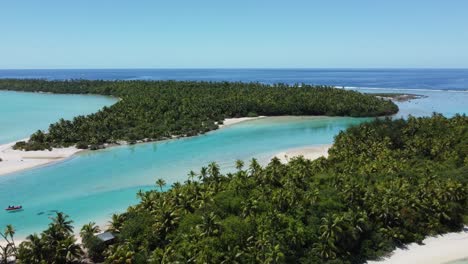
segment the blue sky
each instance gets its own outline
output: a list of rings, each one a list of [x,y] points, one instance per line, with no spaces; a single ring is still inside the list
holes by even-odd
[[[79,0],[75,1],[53,0],[15,0],[0,2],[0,68],[7,69],[36,68],[263,68],[341,68],[345,67],[356,68],[391,67],[468,68],[468,0],[286,0],[281,1],[245,0],[228,1],[220,0],[171,0],[161,1]]]

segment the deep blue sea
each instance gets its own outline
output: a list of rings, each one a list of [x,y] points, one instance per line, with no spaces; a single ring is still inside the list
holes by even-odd
[[[367,118],[330,117],[277,117],[255,120],[235,125],[195,137],[159,142],[116,147],[98,151],[81,153],[63,162],[7,175],[0,176],[0,207],[10,204],[22,204],[25,209],[18,213],[0,212],[0,228],[7,224],[14,224],[20,239],[33,232],[39,232],[46,227],[54,210],[63,211],[71,216],[78,229],[83,224],[90,221],[105,223],[112,213],[121,212],[128,206],[137,202],[135,194],[140,189],[154,188],[156,178],[164,178],[169,185],[177,181],[184,182],[190,169],[196,170],[212,161],[218,162],[224,172],[232,169],[236,159],[248,160],[256,156],[264,165],[275,154],[288,149],[311,145],[330,144],[337,133],[351,126],[371,120]],[[205,69],[201,70],[0,70],[0,78],[91,79],[107,79],[130,80],[140,79],[161,80],[187,80],[259,82],[266,83],[301,83],[343,86],[363,92],[394,92],[422,94],[427,98],[398,103],[400,110],[397,116],[427,116],[436,111],[450,117],[458,113],[468,113],[468,70],[404,70],[296,69],[275,70],[257,69],[246,70],[224,69]],[[10,128],[0,127],[0,134],[9,134],[8,138],[21,139],[26,132],[45,127],[44,122],[50,122],[51,118],[69,117],[71,106],[74,114],[83,114],[113,102],[102,98],[71,95],[65,98],[61,95],[0,92],[0,115]],[[45,103],[58,106],[43,108],[43,116],[37,114],[38,105]],[[1,107],[8,102],[8,115]],[[58,112],[57,107],[63,108],[64,113]]]
[[[451,90],[468,90],[468,69],[98,69],[92,69],[78,70],[69,69],[65,70],[0,70],[0,78],[42,78],[51,80],[64,79],[91,79],[114,80],[185,80],[208,81],[229,81],[258,82],[270,84],[275,83],[283,83],[292,84],[296,83],[319,84],[354,87],[422,89]]]

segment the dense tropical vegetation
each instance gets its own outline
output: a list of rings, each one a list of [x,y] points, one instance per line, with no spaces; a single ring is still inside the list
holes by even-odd
[[[0,246],[2,253],[0,256],[0,263],[9,263],[8,260],[16,259],[18,264],[37,264],[54,263],[58,264],[73,263],[81,263],[84,253],[82,247],[77,243],[73,233],[73,229],[72,222],[67,215],[58,212],[49,225],[49,227],[39,235],[35,234],[30,235],[17,248],[13,238],[15,231],[11,225],[7,225],[4,233],[0,233],[6,243],[5,246]]]
[[[135,142],[139,140],[159,140],[179,136],[192,136],[216,129],[224,118],[264,115],[270,116],[285,115],[319,115],[360,117],[365,116],[379,116],[393,114],[398,111],[398,107],[390,101],[352,91],[323,86],[298,85],[292,86],[281,84],[271,86],[258,83],[203,82],[151,81],[95,81],[81,80],[59,81],[3,79],[0,83],[0,89],[40,92],[108,95],[120,98],[119,102],[96,113],[86,116],[79,116],[71,120],[61,120],[49,126],[48,133],[39,130],[31,136],[29,142],[19,142],[15,148],[30,150],[76,145],[80,148],[97,148],[106,143],[115,143],[120,141]]]
[[[297,158],[285,165],[275,158],[265,167],[260,166],[254,158],[247,167],[241,160],[236,163],[237,172],[222,174],[216,162],[201,168],[200,173],[190,172],[185,183],[174,183],[169,190],[164,192],[165,180],[157,180],[155,190],[137,193],[141,201],[122,214],[113,216],[109,228],[117,237],[117,242],[110,247],[92,239],[98,228],[92,223],[82,228],[82,235],[86,251],[93,260],[109,263],[361,263],[368,259],[375,259],[399,246],[415,241],[421,241],[425,236],[460,230],[468,221],[468,117],[458,115],[449,119],[435,113],[432,117],[420,118],[410,117],[406,120],[377,120],[350,128],[338,135],[328,157],[312,161]],[[55,245],[55,242],[39,243],[37,247],[30,246],[37,238],[31,236],[19,248],[19,259],[41,252],[42,256],[53,256],[40,245]],[[45,231],[41,239],[48,239],[50,231]]]

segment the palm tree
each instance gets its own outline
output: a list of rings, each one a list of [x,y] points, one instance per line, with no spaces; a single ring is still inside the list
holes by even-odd
[[[136,196],[138,197],[136,198],[142,199],[142,198],[146,192],[145,192],[141,189],[139,189]]]
[[[156,185],[160,187],[160,191],[163,192],[163,188],[166,184],[165,180],[161,178],[160,178],[156,181]]]
[[[83,251],[79,245],[75,243],[77,241],[76,240],[73,236],[69,236],[64,240],[60,242],[56,251],[55,263],[73,263],[78,260],[79,260],[82,255],[83,255]]]
[[[8,259],[15,256],[15,254],[12,246],[9,243],[4,246],[0,246],[0,251],[1,249],[0,256],[0,263],[3,264],[8,264],[9,262],[9,260]]]
[[[199,177],[201,181],[202,179],[203,183],[206,179],[208,174],[207,169],[208,171],[207,167],[203,166],[200,171],[200,174]]]
[[[201,231],[201,236],[209,236],[218,234],[220,226],[218,222],[217,223],[217,218],[213,211],[208,215],[203,215],[202,218],[202,223],[198,225],[197,224],[197,228]]]
[[[18,259],[20,259],[25,263],[37,264],[41,263],[44,259],[44,255],[45,249],[43,242],[40,237],[36,234],[32,234],[27,237],[26,240],[19,245]]]
[[[147,192],[143,192],[140,196],[140,200],[139,206],[141,206],[145,209],[149,211],[151,211],[154,209],[155,201],[157,200],[155,194],[157,192],[151,191]]]
[[[325,241],[320,240],[320,241],[314,244],[314,246],[313,250],[318,253],[319,256],[325,259],[332,259],[336,258],[336,252],[335,254],[336,247],[333,245],[331,245]]]
[[[12,225],[7,225],[5,229],[4,233],[0,232],[0,238],[1,236],[6,243],[4,246],[0,246],[0,251],[1,249],[0,256],[0,262],[1,264],[3,260],[5,264],[6,262],[7,264],[8,258],[13,257],[17,255],[17,249],[13,237],[15,233],[15,231]]]
[[[58,211],[56,217],[53,217],[48,229],[44,231],[40,237],[36,234],[28,236],[27,240],[21,244],[18,253],[18,258],[25,263],[43,263],[44,261],[47,263],[72,263],[78,259],[82,252],[79,245],[75,244],[76,240],[73,236],[73,230],[72,221],[68,219],[68,216]],[[10,235],[13,230],[9,230]]]
[[[188,175],[188,177],[190,181],[191,183],[196,176],[196,173],[192,170],[191,170]]]
[[[328,214],[321,219],[322,223],[319,228],[320,234],[320,241],[315,244],[315,248],[319,251],[319,253],[323,258],[328,259],[332,259],[336,257],[336,253],[338,249],[336,243],[342,235],[343,231],[342,225],[345,217],[334,214]]]
[[[109,221],[109,226],[108,231],[116,232],[119,233],[123,224],[124,220],[124,215],[120,214],[113,214],[111,218],[111,221]]]
[[[249,216],[253,216],[258,208],[258,201],[254,199],[247,199],[246,201],[241,203],[242,207],[241,206],[242,211],[241,216],[245,218]]]
[[[239,160],[236,160],[235,164],[236,164],[235,166],[238,171],[242,170],[243,166],[244,166],[244,162],[242,160],[238,159]]]
[[[158,214],[156,218],[157,218],[157,223],[156,225],[157,229],[161,231],[164,236],[167,234],[176,227],[179,222],[179,218],[180,219],[178,210],[171,210],[173,209],[169,207],[167,208],[163,208]]]
[[[200,193],[200,196],[198,200],[199,204],[199,208],[202,208],[203,210],[203,212],[205,212],[208,204],[211,202],[213,202],[213,192],[209,191],[205,191]]]
[[[60,232],[64,234],[72,234],[73,232],[74,227],[72,225],[73,221],[72,220],[68,220],[69,218],[69,216],[61,212],[57,212],[56,215],[56,217],[52,218],[52,223],[48,225],[50,226],[48,227],[55,228],[56,228],[58,232]]]
[[[260,172],[262,168],[258,162],[258,160],[254,158],[251,161],[250,166],[249,166],[252,176],[257,176]]]
[[[5,229],[4,235],[7,237],[10,237],[11,240],[11,244],[13,249],[17,254],[17,249],[15,244],[14,239],[15,230],[11,224],[8,224]]]
[[[87,240],[86,239],[91,237],[95,234],[101,231],[99,227],[99,226],[96,225],[95,222],[90,222],[87,224],[83,225],[82,229],[81,227],[80,235],[83,240]]]
[[[178,206],[184,213],[193,213],[194,209],[194,201],[193,196],[190,196],[186,193],[181,193],[179,197]]]
[[[179,182],[174,182],[171,187],[171,189],[175,190],[179,190],[182,186],[183,185]]]
[[[129,242],[125,242],[125,243],[118,245],[114,245],[110,246],[108,250],[106,252],[106,262],[109,263],[134,263],[134,259],[135,253],[132,248],[132,246]]]
[[[223,259],[221,262],[221,264],[238,264],[242,263],[242,257],[244,254],[244,253],[237,245],[233,247],[229,246],[228,246],[226,251],[223,255]]]
[[[211,178],[217,179],[220,175],[220,169],[219,165],[215,162],[211,162],[208,166],[208,172]]]
[[[339,216],[335,214],[331,215],[332,214],[327,214],[327,216],[321,219],[322,223],[322,224],[319,228],[321,234],[319,238],[333,242],[337,240],[343,231],[341,225],[343,221],[343,217]]]

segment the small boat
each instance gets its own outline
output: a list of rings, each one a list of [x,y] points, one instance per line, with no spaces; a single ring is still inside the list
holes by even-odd
[[[4,209],[7,211],[17,211],[22,210],[22,206],[20,205],[18,206],[9,206],[6,208]]]

